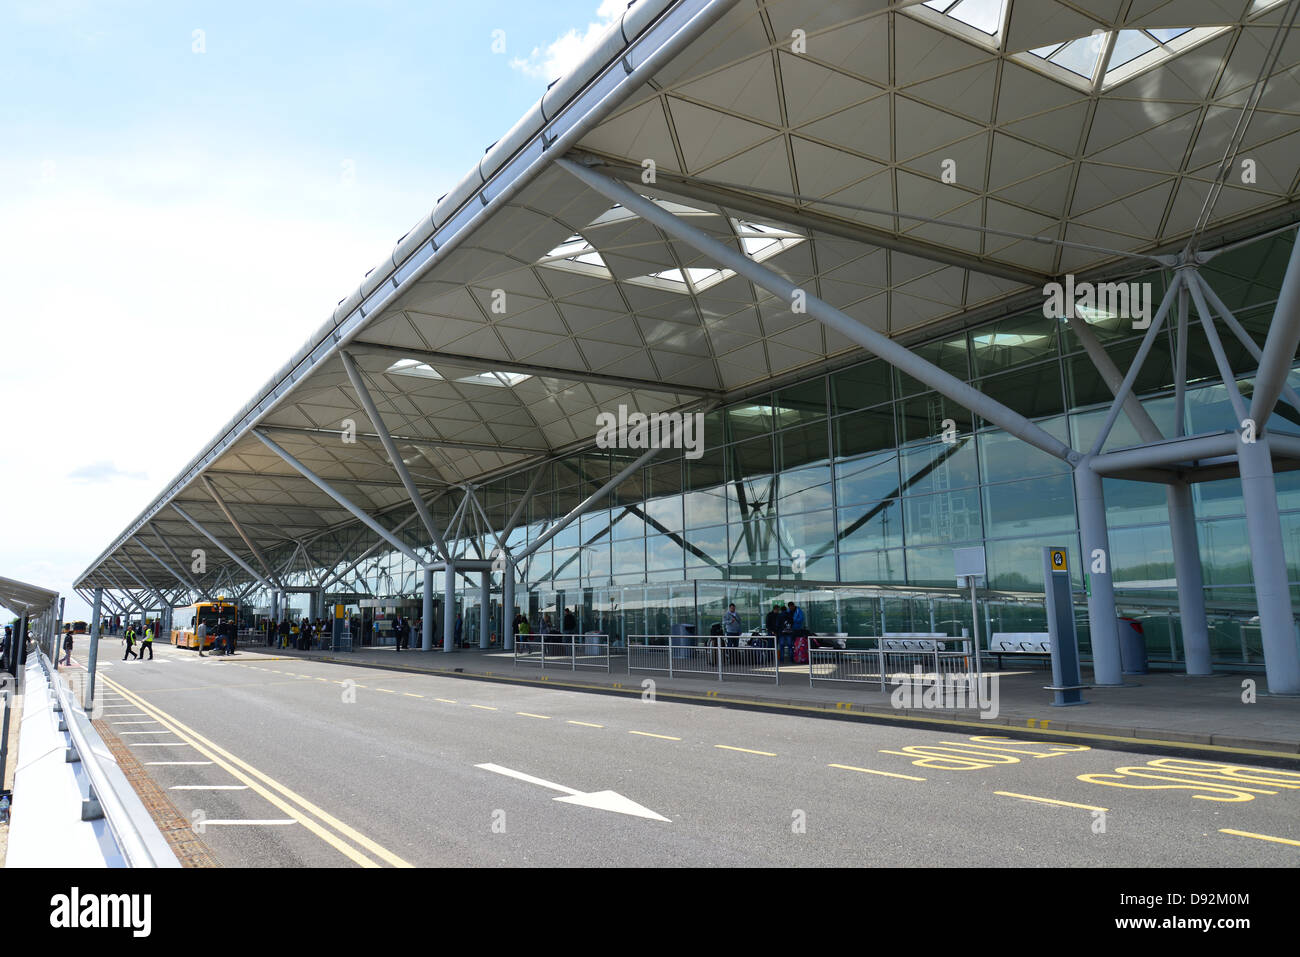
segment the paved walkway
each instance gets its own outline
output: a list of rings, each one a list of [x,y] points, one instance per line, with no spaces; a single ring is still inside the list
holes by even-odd
[[[876,684],[819,681],[810,688],[807,665],[783,666],[780,684],[740,679],[670,678],[664,673],[627,673],[626,658],[614,658],[610,672],[516,664],[512,654],[498,650],[461,649],[451,653],[365,649],[351,653],[305,652],[244,646],[238,657],[306,657],[346,664],[533,684],[640,696],[645,678],[653,678],[656,695],[674,699],[782,710],[817,711],[875,719],[966,727],[1030,729],[1127,745],[1141,743],[1221,754],[1254,755],[1300,761],[1300,698],[1267,696],[1263,676],[1221,675],[1194,679],[1172,672],[1130,677],[1124,687],[1087,689],[1083,707],[1052,707],[1051,675],[1040,666],[998,671],[996,693],[985,698],[997,715],[982,716],[976,706],[962,709],[926,707],[924,701],[898,701],[893,688],[882,693]],[[1243,683],[1249,681],[1257,688],[1254,700],[1249,702]]]

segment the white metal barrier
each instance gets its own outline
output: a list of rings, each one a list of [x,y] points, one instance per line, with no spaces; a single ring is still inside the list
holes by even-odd
[[[550,636],[527,641],[516,639],[514,651],[514,665],[536,666],[544,670],[549,667],[576,671],[580,669],[602,670],[608,673],[611,667],[611,649],[608,635],[590,635]]]
[[[925,651],[890,650],[888,641],[880,640],[875,650],[860,650],[812,649],[809,653],[808,673],[810,687],[818,681],[835,681],[877,684],[880,691],[885,691],[889,683],[896,685],[917,680],[934,681],[956,676],[967,676],[975,673],[974,658],[971,652],[941,650],[943,643],[933,642],[940,647]]]
[[[770,680],[779,685],[781,670],[778,663],[779,648],[760,645],[731,647],[713,635],[706,639],[706,644],[691,644],[695,636],[629,635],[628,640],[628,671],[662,672],[670,676],[704,676],[723,681],[729,678],[750,678]]]

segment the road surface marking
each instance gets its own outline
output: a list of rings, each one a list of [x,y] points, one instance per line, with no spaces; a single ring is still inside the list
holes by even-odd
[[[881,771],[877,770],[839,764],[830,764],[829,767],[853,771],[870,774],[915,781],[922,781],[926,778],[892,772]]]
[[[388,689],[380,688],[376,688],[377,691],[385,693],[396,693],[395,691]]]
[[[1058,800],[1002,791],[993,792],[998,795],[1017,798],[1029,801],[1093,811],[1106,812],[1110,809]]]
[[[567,723],[580,726],[598,728],[602,728],[605,726],[602,725],[579,721],[573,720],[569,720]]]
[[[402,695],[406,696],[418,698],[423,698],[424,696],[419,694],[411,693],[407,692]]]
[[[1293,846],[1300,847],[1300,841],[1231,829],[1220,829],[1220,833],[1251,838]]]
[[[550,717],[542,715],[525,712],[516,712],[517,715],[530,717],[540,719],[546,720],[550,720]]]
[[[636,731],[628,731],[629,734],[676,741],[683,740],[679,737],[670,736],[646,732]]]
[[[351,860],[363,867],[378,867],[377,863],[327,829],[327,825],[396,867],[411,867],[409,863],[343,823],[296,793],[197,733],[161,710],[110,679],[104,680],[135,702],[138,707],[146,708],[163,723],[174,727],[178,736],[191,740],[193,747],[284,812],[290,815]],[[308,814],[314,815],[325,824],[319,823]],[[297,802],[295,808],[289,801]],[[266,786],[253,779],[260,779]]]
[[[154,761],[144,762],[144,764],[154,766],[188,766],[211,765],[212,761],[202,760],[204,761]]]
[[[163,728],[164,729],[149,731],[136,731],[116,732],[117,736],[156,734],[172,734],[170,730]]]
[[[248,790],[248,785],[176,785],[168,788],[170,790],[218,790],[222,791],[231,790]]]
[[[477,709],[495,711],[499,710],[498,708],[491,706],[485,706],[477,704],[471,704],[470,706]]]
[[[552,799],[563,803],[568,803],[671,823],[668,819],[613,791],[583,792],[518,771],[494,764],[485,763],[474,765],[478,768],[509,777],[548,789],[562,792],[566,796]]]
[[[300,822],[294,819],[209,819],[202,821],[203,826],[220,825],[250,825],[261,826],[292,825]]]
[[[115,721],[109,722],[115,726],[121,726],[140,725],[152,723],[159,723],[155,720],[149,719],[151,720],[139,721]]]
[[[769,756],[777,756],[775,753],[763,751],[717,744],[713,746],[719,749],[723,749],[758,755]]]
[[[172,747],[191,746],[188,742],[183,741],[179,742],[169,742],[165,743],[157,742],[142,742],[132,744],[132,747]]]
[[[444,703],[458,703],[453,699],[435,698],[435,700]]]

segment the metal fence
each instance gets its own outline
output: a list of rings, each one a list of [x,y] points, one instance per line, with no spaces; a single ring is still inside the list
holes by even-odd
[[[781,671],[777,662],[778,648],[755,646],[733,647],[718,643],[716,638],[703,645],[690,644],[693,636],[630,635],[627,658],[629,673],[636,671],[662,672],[673,678],[678,675],[714,677],[721,682],[729,677],[763,679],[779,684]]]
[[[974,656],[966,651],[893,651],[880,646],[874,650],[853,651],[829,649],[814,649],[809,652],[808,674],[810,687],[818,681],[834,681],[877,684],[880,691],[885,691],[888,684],[898,685],[907,682],[931,682],[975,674]]]
[[[611,671],[611,648],[608,635],[573,635],[569,636],[549,636],[541,640],[515,640],[514,665],[535,666],[544,670],[548,668],[575,671],[581,669]]]

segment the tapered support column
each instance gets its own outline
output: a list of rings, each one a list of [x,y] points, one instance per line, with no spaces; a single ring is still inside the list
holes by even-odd
[[[1186,674],[1196,676],[1207,676],[1212,674],[1210,645],[1205,607],[1202,571],[1195,520],[1191,487],[1186,484],[1169,484],[1166,488],[1174,556],[1175,571]]]
[[[92,616],[90,631],[90,644],[87,667],[87,682],[83,703],[83,707],[88,714],[93,712],[94,694],[98,649],[101,627],[101,615],[103,596],[103,588],[95,588],[93,594]]]
[[[1270,452],[1265,441],[1238,444],[1238,456],[1263,648],[1268,689],[1271,694],[1300,695],[1300,652],[1298,648],[1288,580],[1287,565],[1277,504],[1277,492]]]
[[[1083,553],[1082,568],[1090,585],[1088,599],[1090,630],[1095,686],[1118,686],[1123,684],[1122,678],[1111,563],[1101,476],[1092,470],[1089,456],[1075,467],[1074,473]]]
[[[490,611],[491,585],[491,571],[485,569],[481,574],[480,628],[480,649],[487,649],[490,645],[491,616]]]
[[[423,591],[421,649],[427,652],[432,650],[434,619],[434,600],[433,596],[434,584],[434,574],[432,570],[426,569],[423,574]]]
[[[445,576],[443,618],[443,651],[448,654],[453,650],[454,642],[455,612],[455,567],[449,560],[445,565]]]
[[[506,558],[503,567],[503,599],[502,603],[503,629],[503,649],[512,652],[514,648],[514,625],[515,607],[514,603],[515,587],[515,572],[513,562]]]

